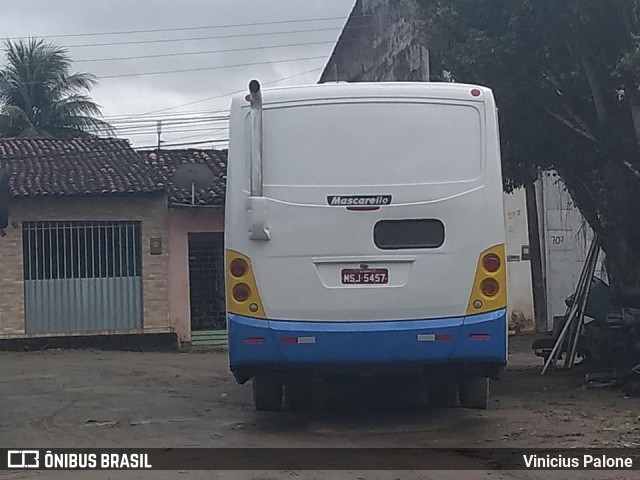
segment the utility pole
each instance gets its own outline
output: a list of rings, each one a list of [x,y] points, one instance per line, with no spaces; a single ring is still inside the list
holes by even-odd
[[[162,120],[158,120],[157,123],[157,148],[158,152],[159,152],[161,148],[161,144],[162,124]]]
[[[525,182],[526,206],[528,223],[530,263],[531,269],[534,310],[536,329],[539,333],[543,333],[547,331],[547,309],[544,280],[542,262],[542,252],[541,247],[537,199],[536,196],[535,179]]]

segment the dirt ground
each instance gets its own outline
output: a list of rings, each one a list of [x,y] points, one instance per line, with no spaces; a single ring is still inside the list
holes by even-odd
[[[627,398],[617,389],[584,389],[581,373],[556,372],[541,378],[542,360],[534,356],[529,349],[531,337],[514,337],[511,342],[510,366],[500,381],[493,382],[491,406],[488,411],[452,410],[428,410],[416,392],[341,388],[332,387],[318,392],[318,407],[309,414],[280,413],[276,414],[256,413],[251,402],[251,387],[237,385],[228,372],[226,352],[165,353],[137,353],[94,351],[0,352],[0,447],[36,447],[293,447],[626,447],[640,447],[640,398]],[[464,479],[595,478],[640,478],[633,474],[569,474],[562,472],[389,472],[0,472],[0,480],[36,478],[66,479],[205,478],[266,480],[293,479]],[[487,469],[480,461],[469,468]]]

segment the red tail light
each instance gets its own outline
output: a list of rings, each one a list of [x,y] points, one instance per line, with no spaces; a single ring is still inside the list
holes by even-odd
[[[489,278],[482,281],[480,288],[483,294],[487,297],[495,297],[499,293],[500,287],[497,281],[494,279]]]
[[[493,254],[487,254],[483,259],[483,266],[485,270],[491,273],[495,273],[500,269],[501,263],[500,259],[497,255]]]
[[[453,340],[453,335],[451,334],[436,334],[435,336],[435,340],[438,341],[449,341]]]
[[[491,340],[491,334],[471,334],[470,337],[471,340]]]
[[[231,262],[230,269],[231,274],[235,277],[239,278],[243,276],[247,273],[248,269],[247,263],[243,259],[237,258]]]
[[[232,293],[234,300],[241,303],[247,301],[251,294],[251,291],[248,285],[241,283],[233,287]]]

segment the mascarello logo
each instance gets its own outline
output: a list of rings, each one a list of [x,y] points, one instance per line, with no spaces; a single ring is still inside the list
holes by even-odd
[[[327,197],[327,201],[330,206],[382,206],[391,204],[392,200],[392,195],[379,195],[357,196],[349,196],[331,195]]]
[[[37,450],[8,450],[7,455],[7,468],[12,469],[39,468],[39,460],[40,452]]]

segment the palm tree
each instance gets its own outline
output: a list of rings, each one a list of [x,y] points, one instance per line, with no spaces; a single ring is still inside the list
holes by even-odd
[[[97,81],[93,75],[86,73],[71,73],[71,59],[66,49],[41,40],[32,39],[27,41],[5,42],[6,64],[0,70],[0,136],[65,138],[113,133],[112,127],[101,119],[101,109],[88,94]]]

